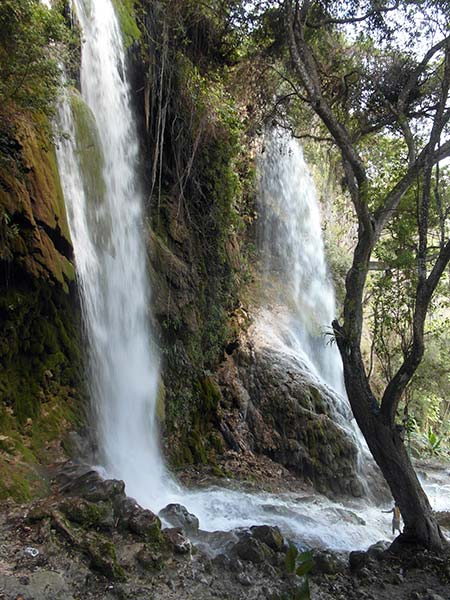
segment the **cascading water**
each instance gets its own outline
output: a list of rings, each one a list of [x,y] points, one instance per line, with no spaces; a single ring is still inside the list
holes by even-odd
[[[371,461],[365,441],[352,416],[345,390],[342,364],[338,349],[331,336],[331,325],[336,313],[334,288],[328,270],[322,233],[320,209],[315,187],[300,144],[285,130],[276,127],[265,136],[264,150],[259,159],[259,173],[260,250],[263,258],[263,273],[271,307],[261,311],[258,325],[267,343],[289,358],[310,379],[329,388],[333,399],[331,408],[334,413],[334,420],[344,428],[357,446],[359,471],[365,487],[363,471],[367,460]]]
[[[336,346],[326,339],[326,332],[330,333],[331,323],[335,316],[335,297],[326,262],[321,225],[321,217],[314,184],[304,158],[301,146],[286,131],[276,129],[266,136],[264,151],[260,160],[260,174],[259,197],[261,229],[261,243],[266,285],[276,287],[274,300],[278,305],[276,309],[277,315],[266,320],[272,336],[285,346],[285,351],[296,355],[300,364],[339,394],[344,394],[342,363]]]
[[[59,144],[58,159],[75,253],[78,279],[82,292],[82,305],[90,348],[89,359],[89,381],[98,435],[98,459],[108,476],[125,480],[129,494],[149,504],[162,496],[167,478],[158,447],[155,423],[155,405],[158,392],[159,367],[148,323],[149,292],[146,273],[145,231],[142,210],[142,195],[136,173],[138,148],[137,137],[132,116],[123,45],[119,24],[110,0],[73,0],[84,37],[81,70],[81,99],[75,94],[61,106],[59,127],[68,134]]]

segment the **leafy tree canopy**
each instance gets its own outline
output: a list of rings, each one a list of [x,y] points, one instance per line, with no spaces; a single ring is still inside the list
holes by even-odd
[[[60,74],[58,64],[58,46],[67,37],[62,16],[54,10],[50,10],[38,0],[3,0],[0,4],[0,104],[4,110],[6,106],[49,113],[59,85]]]

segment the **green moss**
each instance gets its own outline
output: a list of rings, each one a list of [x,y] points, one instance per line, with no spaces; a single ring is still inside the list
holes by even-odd
[[[163,424],[165,421],[165,412],[166,394],[166,390],[163,381],[161,380],[158,387],[158,392],[156,404],[156,415],[160,423]]]
[[[3,493],[7,493],[17,500],[23,500],[34,494],[40,494],[43,489],[36,480],[35,463],[51,461],[54,445],[67,429],[75,427],[80,421],[82,401],[78,390],[81,379],[81,365],[78,326],[73,313],[77,310],[71,299],[59,288],[51,288],[44,282],[36,282],[32,285],[0,290],[0,453],[8,454],[12,460],[4,460],[6,472],[10,472],[8,485],[3,485]],[[21,469],[14,470],[17,463],[22,465]]]
[[[72,499],[68,499],[60,505],[60,509],[66,516],[69,520],[80,524],[83,528],[87,529],[100,527],[104,527],[106,523],[113,520],[113,508],[111,502],[100,502],[94,503],[76,498]]]
[[[168,40],[163,39],[163,18],[155,14],[155,23],[149,23],[145,41],[152,50],[144,59],[148,68],[147,84],[162,79],[162,89],[149,85],[150,107],[157,107],[161,92],[171,129],[166,127],[160,179],[161,189],[156,189],[151,204],[152,234],[167,250],[170,260],[161,260],[162,252],[155,252],[150,260],[158,281],[158,312],[163,340],[166,394],[165,409],[165,427],[170,439],[169,450],[174,466],[197,463],[213,463],[216,454],[224,449],[220,436],[210,436],[218,425],[220,392],[213,380],[205,379],[205,372],[214,371],[221,359],[229,338],[228,319],[235,309],[247,271],[243,266],[242,239],[248,223],[254,218],[254,210],[243,207],[252,188],[253,177],[252,160],[244,146],[245,126],[240,118],[239,109],[226,88],[230,73],[218,65],[214,71],[208,68],[208,60],[199,51],[200,40],[192,40],[191,22],[184,22],[185,15],[194,13],[181,2],[175,23],[164,15],[164,32],[169,28]],[[162,131],[157,131],[157,119],[149,120],[148,142],[153,148]],[[160,48],[168,54],[163,73]]]
[[[209,375],[196,380],[193,386],[195,393],[195,406],[190,415],[190,425],[187,431],[183,431],[175,450],[172,454],[172,464],[177,467],[189,464],[216,464],[216,452],[222,453],[223,449],[223,441],[220,435],[214,429],[219,420],[218,412],[221,395],[219,387]]]
[[[154,523],[153,523],[146,529],[145,536],[146,542],[156,548],[160,547],[163,541],[163,536],[161,530],[161,523],[159,519],[156,519]]]
[[[220,389],[214,380],[210,376],[206,376],[196,384],[196,389],[198,393],[199,403],[202,412],[207,420],[217,411],[221,397]]]
[[[213,474],[217,477],[219,477],[221,478],[226,476],[224,472],[221,467],[217,465],[213,465],[212,470]]]
[[[136,16],[134,4],[134,0],[113,0],[113,3],[118,16],[124,41],[126,49],[141,38],[141,32],[136,22]]]
[[[216,431],[212,431],[209,436],[209,443],[216,453],[221,454],[225,451],[224,441],[221,435]]]
[[[2,475],[0,479],[0,500],[10,498],[17,502],[26,502],[38,495],[44,494],[48,491],[43,481],[35,469],[32,465],[20,462],[17,457],[11,458],[6,458],[0,451],[0,471]]]

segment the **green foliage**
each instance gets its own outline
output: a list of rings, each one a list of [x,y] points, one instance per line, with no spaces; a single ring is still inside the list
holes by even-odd
[[[443,438],[434,433],[431,429],[429,429],[426,437],[427,443],[427,449],[430,455],[434,456],[439,455],[442,449],[441,447],[443,440]]]
[[[290,595],[290,600],[310,600],[311,597],[308,576],[314,566],[313,554],[311,551],[299,552],[297,548],[294,544],[290,543],[285,560],[285,565],[287,572],[304,578],[304,579],[300,587],[296,589],[294,593]]]
[[[123,37],[126,49],[136,42],[140,40],[141,36],[141,32],[136,21],[135,4],[134,0],[112,0],[119,19]]]
[[[59,46],[66,38],[66,31],[62,17],[55,10],[49,10],[38,0],[3,0],[0,4],[0,29],[2,33],[0,40],[0,104],[4,109],[6,105],[13,104],[23,109],[50,113],[59,85],[59,76],[58,57],[62,54]]]

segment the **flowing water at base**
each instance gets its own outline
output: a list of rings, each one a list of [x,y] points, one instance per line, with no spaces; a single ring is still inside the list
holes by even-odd
[[[278,526],[285,536],[301,546],[339,551],[363,550],[380,540],[392,540],[391,528],[392,515],[381,513],[382,509],[391,509],[390,505],[376,506],[363,499],[335,502],[320,494],[304,495],[289,493],[282,494],[250,493],[237,489],[225,489],[221,487],[213,487],[202,491],[193,491],[181,490],[171,495],[171,502],[181,503],[200,519],[200,528],[207,531],[228,531],[260,524]],[[450,476],[448,472],[440,471],[430,475],[422,483],[434,510],[449,510]],[[154,511],[163,508],[162,504],[150,506]]]

